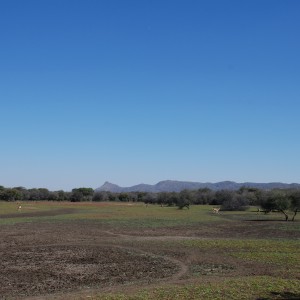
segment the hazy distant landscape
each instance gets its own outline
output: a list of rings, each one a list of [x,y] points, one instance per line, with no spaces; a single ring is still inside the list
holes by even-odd
[[[260,189],[266,190],[277,189],[300,189],[300,184],[296,183],[288,184],[278,182],[268,183],[251,183],[253,182],[238,183],[231,181],[226,181],[215,183],[186,182],[182,181],[166,180],[167,181],[162,181],[154,185],[144,184],[140,184],[129,187],[121,187],[115,184],[110,183],[106,182],[100,187],[94,191],[125,192],[151,192],[155,193],[162,192],[179,192],[185,189],[190,190],[194,190],[199,189],[208,188],[215,191],[220,190],[237,190],[243,187],[255,188]]]

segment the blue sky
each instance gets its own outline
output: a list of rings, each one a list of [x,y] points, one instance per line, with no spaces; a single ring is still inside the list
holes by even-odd
[[[153,184],[161,180],[169,179],[190,181],[215,182],[224,180],[264,182],[278,181],[300,183],[300,120],[299,116],[300,108],[300,2],[295,0],[208,1],[148,0],[86,0],[0,0],[0,132],[1,136],[0,159],[0,186],[44,187],[54,190],[85,186],[97,188],[107,180],[123,186],[145,183]]]

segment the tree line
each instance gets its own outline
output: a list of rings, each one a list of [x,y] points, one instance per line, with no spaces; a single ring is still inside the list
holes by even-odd
[[[226,190],[214,191],[208,188],[193,190],[184,190],[180,192],[163,192],[157,193],[137,192],[115,193],[103,191],[95,191],[91,188],[83,187],[79,188],[75,188],[70,192],[66,192],[62,190],[56,191],[50,191],[45,188],[39,188],[27,189],[23,187],[6,188],[0,185],[0,200],[5,201],[69,201],[73,202],[90,201],[110,201],[133,202],[142,202],[146,204],[157,204],[163,206],[176,206],[181,209],[190,205],[213,205],[221,207],[221,210],[233,211],[240,210],[245,210],[250,206],[256,206],[261,208],[264,213],[268,213],[272,211],[277,211],[283,214],[288,221],[288,217],[287,211],[295,212],[292,218],[293,221],[300,208],[300,190],[294,189],[286,189],[288,190],[276,189],[268,191],[254,188],[243,187],[236,191]]]
[[[95,191],[91,188],[74,188],[71,192],[67,192],[62,190],[56,191],[50,191],[45,188],[37,188],[27,189],[23,187],[6,188],[0,185],[0,201],[70,201],[74,202],[87,201],[92,201],[92,199]]]
[[[260,211],[267,213],[273,211],[277,211],[284,214],[287,221],[289,216],[285,212],[289,210],[295,212],[292,219],[293,221],[300,208],[300,190],[294,189],[281,190],[277,189],[267,191],[255,188],[243,187],[236,191],[226,190],[214,191],[206,188],[195,190],[184,190],[180,192],[171,192],[149,193],[136,192],[126,193],[95,192],[93,196],[93,201],[130,201],[143,202],[147,204],[158,204],[164,206],[176,206],[180,209],[187,207],[192,204],[197,205],[213,205],[221,207],[221,210],[226,211],[240,211],[248,209],[251,206],[255,206],[262,209]]]

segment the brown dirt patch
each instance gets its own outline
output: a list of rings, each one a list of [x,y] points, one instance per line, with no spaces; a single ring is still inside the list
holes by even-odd
[[[18,296],[39,295],[61,291],[72,291],[79,288],[96,287],[103,288],[103,287],[127,283],[134,281],[150,282],[154,280],[171,276],[176,273],[178,269],[177,265],[161,257],[126,248],[107,246],[65,245],[54,245],[52,246],[24,247],[19,248],[14,251],[0,251],[1,260],[0,267],[1,271],[0,276],[0,295],[4,296]]]
[[[15,218],[34,217],[55,216],[58,215],[75,213],[73,212],[77,210],[76,209],[70,208],[65,208],[63,209],[55,209],[47,211],[40,211],[24,212],[20,212],[8,214],[4,214],[0,215],[0,218],[4,219],[9,218]]]

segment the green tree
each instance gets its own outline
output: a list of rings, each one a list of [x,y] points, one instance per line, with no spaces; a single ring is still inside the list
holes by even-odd
[[[294,221],[295,217],[297,214],[297,213],[300,209],[300,191],[295,191],[290,194],[290,206],[291,210],[295,213],[294,214],[292,218],[292,221]]]
[[[197,189],[199,190],[195,191],[195,197],[194,204],[209,204],[213,201],[215,194],[216,193],[208,188],[203,188],[201,189]]]
[[[246,196],[245,198],[243,195],[233,193],[231,197],[226,199],[222,204],[221,209],[221,210],[228,211],[241,211],[246,210],[249,204],[249,201]]]
[[[126,202],[129,202],[130,198],[128,194],[126,193],[120,193],[118,197],[120,201],[124,202],[128,201]]]
[[[137,201],[139,202],[143,202],[147,194],[146,192],[137,192]]]
[[[57,191],[58,197],[58,201],[63,201],[67,199],[66,193],[62,190],[58,190],[60,191]]]
[[[189,207],[191,203],[191,195],[190,191],[186,190],[184,190],[179,193],[178,200],[176,206],[177,204],[178,209],[183,209],[185,207],[189,209]]]
[[[39,199],[42,200],[49,200],[50,194],[49,190],[45,188],[40,188],[38,189],[39,193]]]
[[[29,194],[29,200],[40,200],[40,194],[39,189],[33,188],[28,190]]]
[[[267,193],[265,198],[261,204],[261,206],[266,212],[277,211],[278,211],[284,214],[285,218],[287,222],[289,217],[286,211],[286,210],[290,208],[290,199],[284,192],[278,191],[272,191],[268,193]]]
[[[86,201],[91,201],[94,193],[94,191],[92,188],[88,188],[82,187],[80,188],[72,189],[71,201],[73,202]]]
[[[215,193],[215,196],[212,202],[210,203],[213,205],[222,205],[225,201],[230,202],[235,194],[234,191],[226,190],[220,190]]]
[[[8,188],[1,191],[1,200],[8,201],[12,201],[21,200],[22,198],[22,194],[19,190]]]

